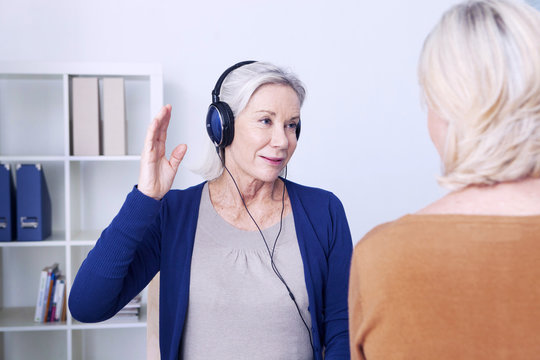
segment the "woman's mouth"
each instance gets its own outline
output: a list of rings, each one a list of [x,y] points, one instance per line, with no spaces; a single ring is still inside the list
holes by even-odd
[[[281,165],[283,163],[284,159],[285,158],[275,157],[271,157],[261,156],[261,158],[262,158],[268,163],[275,166],[277,165]]]

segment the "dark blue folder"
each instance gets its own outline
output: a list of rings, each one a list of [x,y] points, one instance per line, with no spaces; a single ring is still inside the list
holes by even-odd
[[[14,186],[9,164],[0,164],[0,241],[4,242],[14,240],[15,238],[15,228],[16,230],[15,221],[16,217],[15,208],[15,197]]]
[[[41,164],[28,164],[26,165],[17,165],[16,176],[17,192],[16,196],[17,200],[17,239],[23,241],[40,241],[50,236],[52,228],[51,207],[50,197]]]

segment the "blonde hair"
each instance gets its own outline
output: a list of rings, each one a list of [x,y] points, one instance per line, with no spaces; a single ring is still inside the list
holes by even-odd
[[[540,13],[529,5],[508,0],[471,0],[457,5],[448,10],[426,39],[419,61],[419,80],[428,107],[448,122],[448,132],[442,157],[443,173],[438,180],[442,185],[452,189],[458,189],[470,185],[488,185],[530,177],[540,177]]]
[[[278,84],[290,86],[294,90],[298,97],[301,107],[304,101],[306,92],[303,84],[296,75],[285,69],[266,62],[257,62],[237,68],[227,76],[221,87],[220,100],[228,104],[232,111],[235,118],[244,110],[255,91],[262,86],[268,84]],[[207,180],[211,180],[220,176],[223,170],[223,165],[216,151],[214,144],[208,139],[208,147],[206,157],[202,165],[193,171],[203,176]],[[221,155],[224,160],[224,151],[222,151]]]

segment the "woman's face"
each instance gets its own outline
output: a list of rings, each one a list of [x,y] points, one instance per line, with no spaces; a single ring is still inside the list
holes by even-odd
[[[297,144],[296,133],[296,128],[300,119],[300,103],[296,93],[290,86],[278,84],[266,84],[257,89],[253,94],[244,110],[235,119],[234,141],[226,149],[226,165],[230,170],[234,169],[235,175],[243,177],[245,181],[259,180],[265,182],[274,182],[286,165],[294,152]]]

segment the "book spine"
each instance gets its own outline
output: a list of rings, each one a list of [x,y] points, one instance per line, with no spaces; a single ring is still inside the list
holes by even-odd
[[[60,320],[64,322],[67,320],[66,300],[66,287],[64,286],[63,298],[62,305],[61,317]]]
[[[99,142],[99,90],[98,79],[94,77],[90,78],[76,77],[72,79],[72,118],[71,122],[72,128],[72,154],[76,156],[95,155],[100,155]]]
[[[56,282],[55,290],[55,294],[53,304],[53,309],[51,317],[51,321],[58,321],[60,320],[60,316],[62,309],[63,298],[64,292],[65,283],[64,280],[59,278]]]
[[[44,318],[44,322],[49,322],[50,320],[50,314],[52,303],[52,298],[54,291],[55,280],[56,276],[56,272],[52,272],[51,277],[46,305]]]
[[[45,290],[43,296],[43,304],[41,316],[41,322],[45,322],[45,318],[47,310],[47,301],[50,285],[50,281],[52,273],[52,270],[49,268],[47,271],[47,276]]]
[[[103,155],[126,155],[126,138],[125,109],[124,78],[103,78]]]
[[[36,304],[34,321],[37,322],[42,322],[43,318],[43,313],[44,303],[46,288],[48,274],[47,270],[42,270],[41,272],[38,291],[37,299]]]
[[[55,320],[55,315],[57,306],[58,294],[59,278],[57,277],[55,281],[54,290],[52,297],[52,301],[49,319],[49,322],[54,322]]]

